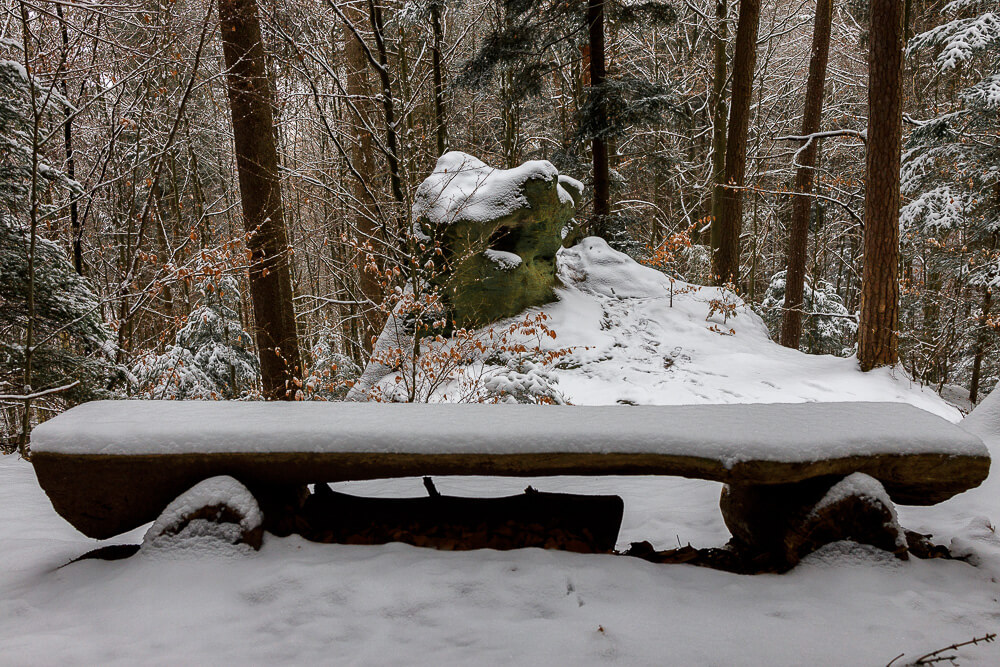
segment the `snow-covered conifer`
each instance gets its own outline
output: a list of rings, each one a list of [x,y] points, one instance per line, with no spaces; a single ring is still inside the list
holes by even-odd
[[[914,367],[915,374],[930,382],[943,382],[948,375],[937,371],[942,356],[954,356],[959,375],[973,374],[972,386],[977,386],[980,370],[996,375],[996,368],[971,371],[993,356],[987,352],[997,344],[996,336],[983,335],[990,326],[991,293],[1000,285],[1000,135],[996,134],[1000,121],[1000,13],[989,0],[955,0],[944,6],[945,23],[915,36],[909,43],[908,56],[931,55],[939,81],[959,91],[955,104],[933,118],[919,121],[909,140],[903,158],[901,179],[904,202],[900,215],[901,231],[920,260],[925,290],[911,292],[902,305],[922,321],[925,332],[934,327],[946,327],[945,333],[932,340],[918,331],[915,355],[930,359],[923,371]],[[946,318],[947,305],[941,303],[941,288],[947,276],[981,306],[964,314],[973,326],[957,328],[965,333],[965,340],[955,339],[954,317]]]
[[[303,399],[337,400],[345,397],[352,383],[361,375],[361,370],[356,363],[347,356],[336,351],[335,341],[338,334],[329,327],[324,327],[320,332],[316,342],[310,349],[311,362],[304,383]]]
[[[259,362],[253,348],[251,335],[244,330],[235,307],[239,297],[236,281],[227,276],[205,278],[199,287],[200,299],[176,335],[174,343],[161,354],[149,352],[141,356],[132,370],[138,395],[144,398],[161,399],[194,399],[213,400],[251,398],[259,393],[260,373]]]
[[[815,354],[832,354],[842,356],[853,352],[853,342],[857,332],[857,323],[832,285],[820,280],[815,285],[807,278],[803,293],[803,332],[800,349]],[[785,289],[785,270],[774,274],[761,304],[762,314],[773,335],[780,329]]]
[[[30,99],[31,84],[24,66],[14,60],[0,60],[0,393],[19,394],[25,392],[26,334],[29,318],[33,327],[31,350],[31,393],[73,384],[50,400],[70,403],[108,396],[111,377],[114,373],[112,335],[102,320],[101,305],[90,282],[77,274],[61,246],[38,231],[32,251],[31,232],[28,217],[32,196],[32,155],[37,152],[32,144]],[[44,196],[47,189],[78,189],[78,185],[36,155],[38,216],[44,220],[52,214],[52,197]],[[0,428],[7,431],[16,420],[5,412]],[[15,408],[7,403],[4,410]]]

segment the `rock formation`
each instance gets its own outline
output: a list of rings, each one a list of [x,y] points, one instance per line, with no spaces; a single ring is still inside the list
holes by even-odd
[[[417,189],[413,205],[414,235],[427,247],[441,249],[444,258],[435,265],[431,281],[439,288],[457,327],[478,326],[517,314],[526,308],[552,300],[556,279],[556,253],[571,233],[573,216],[584,189],[580,182],[560,174],[548,161],[529,161],[514,169],[496,169],[465,153],[449,152],[440,157],[433,172]]]

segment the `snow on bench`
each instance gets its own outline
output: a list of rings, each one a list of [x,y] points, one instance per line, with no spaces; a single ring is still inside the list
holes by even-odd
[[[425,475],[675,475],[743,485],[775,485],[863,472],[882,482],[893,500],[906,504],[934,504],[982,483],[989,471],[989,454],[980,439],[943,419],[903,403],[750,404],[622,407],[286,402],[105,401],[80,405],[36,427],[30,442],[37,477],[59,513],[89,537],[109,537],[152,520],[177,495],[199,481],[217,475],[231,475],[251,487]]]

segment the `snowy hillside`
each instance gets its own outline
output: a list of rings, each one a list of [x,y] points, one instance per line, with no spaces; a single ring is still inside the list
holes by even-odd
[[[638,264],[626,255],[610,248],[604,240],[592,236],[558,254],[558,271],[563,287],[557,289],[558,301],[533,310],[546,314],[545,324],[557,337],[542,337],[542,349],[566,351],[544,376],[568,402],[579,405],[735,403],[821,401],[903,401],[956,422],[962,414],[940,398],[933,390],[919,387],[900,369],[888,368],[862,374],[855,359],[806,354],[785,348],[770,340],[764,322],[736,296],[718,288],[704,287],[671,280],[660,271]],[[456,387],[471,378],[498,372],[496,368],[473,363],[462,378],[437,388],[431,400],[451,400],[469,395]],[[395,395],[397,372],[387,373],[380,383],[384,397]],[[501,331],[510,321],[493,326]]]
[[[394,544],[377,547],[328,545],[266,535],[261,552],[245,554],[151,549],[121,561],[69,561],[102,544],[81,536],[54,513],[26,462],[0,456],[0,662],[8,664],[315,664],[384,665],[885,665],[904,652],[905,660],[1000,629],[1000,541],[994,529],[1000,517],[1000,485],[996,473],[981,487],[932,508],[899,507],[904,527],[927,533],[969,561],[896,559],[884,552],[844,542],[825,547],[785,575],[742,576],[684,565],[657,565],[636,559],[538,550],[445,552]],[[736,317],[707,316],[719,291],[674,283],[671,306],[669,280],[592,240],[562,253],[559,301],[543,308],[555,336],[546,346],[573,349],[550,374],[568,401],[581,404],[873,400],[905,401],[958,422],[959,412],[891,370],[862,375],[853,359],[807,356],[769,342],[761,320],[737,303]],[[626,502],[619,548],[643,539],[662,549],[689,543],[699,547],[723,545],[729,537],[718,508],[720,484],[669,477],[562,477],[529,479],[454,477],[435,479],[444,494],[495,496],[520,492],[528,483],[543,491],[620,494]],[[964,424],[1000,456],[1000,394],[993,394]],[[417,478],[337,484],[337,490],[384,497],[424,495]],[[1000,665],[1000,645],[966,647],[954,652],[962,665]],[[108,542],[138,543],[142,528]]]
[[[583,366],[559,373],[559,387],[576,404],[620,403],[661,404],[820,401],[904,401],[955,421],[961,416],[932,391],[919,388],[901,371],[886,369],[867,374],[860,373],[856,360],[823,355],[807,355],[772,343],[762,320],[738,299],[717,288],[696,286],[674,281],[672,305],[670,280],[660,272],[637,264],[627,256],[609,248],[601,238],[589,238],[560,254],[560,276],[567,288],[559,291],[560,302],[546,308],[559,345],[589,347],[573,355]],[[736,305],[733,318],[711,313],[713,301],[727,303]]]

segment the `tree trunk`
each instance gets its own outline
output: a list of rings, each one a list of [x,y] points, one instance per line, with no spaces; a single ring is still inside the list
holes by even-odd
[[[607,236],[608,232],[607,227],[610,214],[610,181],[607,143],[603,137],[593,137],[592,142],[594,193],[594,201],[593,210],[594,222],[592,226],[598,236]],[[587,11],[587,22],[589,31],[590,85],[595,95],[602,95],[601,87],[606,79],[604,21],[604,0],[588,0]],[[603,129],[607,126],[606,111],[602,102],[594,110],[598,117],[594,126]]]
[[[354,102],[355,113],[351,115],[351,127],[354,135],[351,144],[350,159],[360,178],[353,181],[354,196],[358,205],[358,211],[355,217],[354,224],[360,244],[375,243],[378,232],[377,202],[373,201],[369,188],[374,179],[375,170],[371,126],[371,104],[365,101],[371,96],[368,73],[368,64],[362,43],[351,29],[345,26],[343,35],[347,70],[347,93]],[[382,317],[374,309],[382,303],[383,295],[378,275],[366,269],[367,253],[358,252],[352,258],[351,264],[357,264],[357,285],[367,304],[362,306],[360,335],[363,352],[360,356],[366,356],[372,349],[373,339],[379,335]],[[346,4],[344,12],[354,26],[359,25],[364,16],[360,9]]]
[[[219,0],[219,13],[227,75],[227,87],[230,102],[245,229],[249,235],[250,265],[250,287],[255,319],[255,334],[261,365],[264,396],[268,399],[293,399],[295,392],[293,380],[300,372],[300,357],[293,306],[293,293],[282,201],[270,84],[266,75],[263,45],[255,0]]]
[[[77,194],[71,192],[70,207],[70,214],[72,245],[72,256],[74,268],[78,275],[83,275],[82,245],[82,236],[78,210]],[[75,180],[75,160],[72,137],[72,114],[69,105],[63,105],[64,119],[64,147],[66,158],[66,174],[69,179]],[[63,52],[62,56],[64,69],[68,65],[69,51],[68,29],[61,2],[55,6],[60,25]],[[61,88],[63,96],[68,103],[69,98],[68,82],[65,73],[61,79]]]
[[[899,301],[899,285],[898,278],[899,254],[900,157],[901,147],[903,48],[903,3],[899,0],[872,0],[869,60],[869,110],[866,164],[865,223],[861,308],[859,327],[858,354],[862,370],[867,371],[877,367],[895,364],[897,360]]]
[[[746,163],[746,146],[752,96],[752,88],[756,59],[756,47],[760,8],[760,0],[741,0],[735,43],[735,51],[724,179],[726,187],[722,189],[718,223],[719,227],[719,248],[713,255],[713,273],[716,284],[721,285],[730,282],[738,284],[740,276],[740,241],[743,191]]]
[[[725,169],[727,122],[728,111],[726,101],[727,57],[726,53],[728,25],[727,18],[727,0],[716,0],[716,36],[714,40],[714,71],[712,99],[710,104],[713,117],[712,154],[712,179],[713,187],[711,201],[711,226],[710,241],[713,254],[717,251],[721,243],[721,227],[720,222]]]
[[[430,18],[433,34],[433,43],[431,48],[434,90],[434,104],[435,122],[438,156],[442,155],[447,151],[448,141],[446,118],[446,110],[444,96],[444,88],[442,56],[443,42],[443,30],[440,13],[442,5],[437,1],[433,1],[430,6]]]
[[[518,141],[521,122],[521,99],[513,93],[513,74],[509,71],[503,73],[500,78],[500,91],[501,115],[503,130],[501,139],[501,147],[505,168],[510,169],[517,167],[520,163],[520,145]]]
[[[981,374],[981,366],[987,343],[989,315],[992,304],[992,288],[984,287],[982,310],[979,320],[979,325],[976,337],[976,346],[972,373],[969,399],[973,405],[977,404]]]
[[[375,0],[368,0],[370,22],[374,36],[378,58],[378,64],[376,68],[380,82],[387,138],[386,143],[387,149],[386,154],[389,170],[391,188],[395,201],[401,206],[405,205],[405,198],[402,187],[402,180],[400,174],[398,154],[398,141],[395,116],[394,101],[389,73],[387,52],[384,37],[384,24],[381,5]]]
[[[41,126],[43,109],[39,109],[34,89],[34,65],[31,61],[29,15],[25,3],[21,2],[20,12],[25,73],[30,92],[29,97],[32,123],[31,138],[29,209],[29,234],[27,252],[27,281],[25,299],[26,303],[22,389],[25,396],[30,396],[33,392],[33,359],[35,348],[35,320],[36,316],[35,295],[36,286],[35,263],[38,235],[40,206],[38,187],[39,183],[40,143]],[[29,448],[31,425],[31,398],[25,398],[22,403],[21,428],[18,440],[18,449],[21,456],[26,459],[30,458]]]
[[[802,331],[802,313],[804,284],[807,255],[809,222],[812,199],[812,193],[819,140],[809,140],[799,155],[794,190],[792,216],[789,232],[784,306],[780,339],[781,345],[795,349],[799,347]],[[809,71],[805,96],[805,103],[802,127],[802,136],[819,132],[822,114],[825,80],[830,42],[833,0],[817,0]]]

